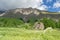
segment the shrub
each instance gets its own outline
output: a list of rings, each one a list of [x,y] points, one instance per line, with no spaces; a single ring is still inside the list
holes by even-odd
[[[52,20],[54,19],[43,18],[43,20],[39,20],[44,23],[46,29],[48,27],[56,28],[56,21]]]
[[[0,18],[0,27],[17,27],[17,26],[22,24],[25,23],[21,20],[13,18]]]
[[[29,19],[27,23],[31,23],[30,24],[32,27],[36,21],[38,20],[33,17]]]
[[[60,28],[60,19],[57,23],[56,21],[52,19],[44,18],[42,20],[40,19],[36,19],[33,17],[29,19],[27,23],[24,23],[23,19],[19,18],[21,19],[15,18],[0,18],[0,27],[16,27],[28,29],[32,29],[34,24],[36,23],[34,22],[43,22],[46,29],[48,27],[56,28]]]

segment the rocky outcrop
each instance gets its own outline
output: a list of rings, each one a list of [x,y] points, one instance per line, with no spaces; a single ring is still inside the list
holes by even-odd
[[[37,29],[44,30],[44,24],[42,22],[38,23],[40,22],[36,22],[33,27],[35,28],[33,29]]]
[[[54,12],[42,11],[38,9],[34,8],[30,8],[32,7],[28,8],[18,8],[6,11],[5,13],[1,14],[0,15],[2,17],[15,18],[21,18],[26,22],[27,21],[31,18],[36,19],[34,20],[44,18],[49,18],[60,19],[60,13]]]

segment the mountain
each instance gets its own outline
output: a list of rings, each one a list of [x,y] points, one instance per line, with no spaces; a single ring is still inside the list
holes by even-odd
[[[1,17],[5,17],[12,18],[18,18],[22,19],[26,21],[30,19],[30,18],[37,19],[46,18],[44,17],[48,18],[52,18],[59,19],[60,17],[60,13],[58,12],[49,12],[44,10],[40,10],[35,8],[30,8],[32,7],[28,8],[19,8],[13,9],[6,11],[2,14],[0,14]]]
[[[0,10],[0,14],[4,13],[6,11]]]

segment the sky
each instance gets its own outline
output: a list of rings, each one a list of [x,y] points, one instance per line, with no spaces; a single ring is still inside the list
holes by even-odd
[[[18,8],[30,8],[28,7],[36,8],[40,10],[46,10],[52,12],[60,12],[60,0],[0,0],[0,10],[6,10]]]

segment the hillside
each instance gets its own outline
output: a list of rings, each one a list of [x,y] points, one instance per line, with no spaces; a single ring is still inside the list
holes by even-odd
[[[17,28],[0,28],[0,40],[60,40],[60,31],[58,30],[52,29],[50,29],[46,28],[48,29],[41,31],[43,30],[30,30]]]
[[[0,40],[60,40],[60,19],[59,18],[60,18],[60,13],[57,12],[48,12],[48,11],[45,11],[44,10],[42,11],[35,8],[16,8],[16,9],[11,9],[11,10],[9,10],[3,13],[3,14],[0,14]],[[54,18],[54,20],[53,19],[48,19],[48,18]],[[55,19],[59,19],[59,20],[56,21]],[[40,24],[43,23],[43,26]],[[41,27],[43,27],[44,26],[43,30]],[[43,18],[43,19],[42,18]],[[42,20],[41,19],[42,19]],[[37,23],[37,24],[36,24]],[[37,29],[36,29],[37,28]]]
[[[25,21],[26,21],[32,18],[36,20],[37,19],[45,18],[49,18],[60,19],[60,13],[58,12],[50,12],[42,10],[36,9],[37,8],[33,8],[29,7],[31,8],[18,8],[9,10],[2,14],[0,14],[1,17],[5,17],[12,18],[20,18],[24,20]]]

